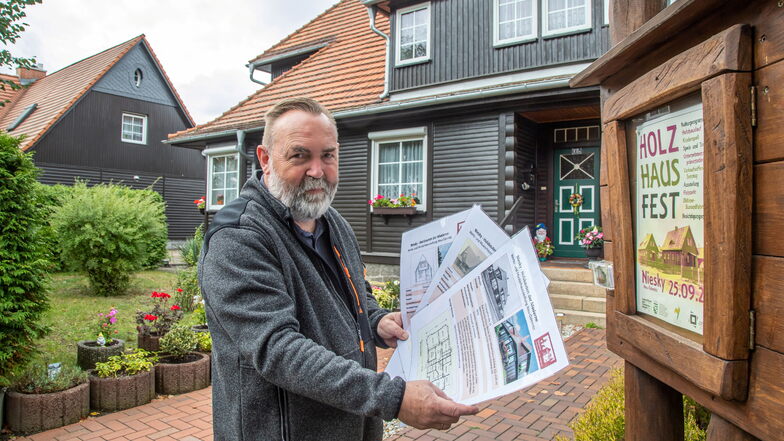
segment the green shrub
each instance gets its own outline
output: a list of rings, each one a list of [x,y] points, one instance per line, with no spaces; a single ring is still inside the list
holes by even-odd
[[[198,262],[204,238],[203,233],[203,224],[200,224],[197,228],[193,237],[186,240],[179,248],[182,257],[186,264],[192,267],[196,266]]]
[[[178,324],[172,327],[170,331],[163,336],[160,340],[160,345],[161,351],[167,353],[176,359],[182,359],[190,352],[194,351],[197,347],[198,341],[196,334],[188,325]]]
[[[44,235],[45,217],[43,195],[37,191],[36,176],[38,172],[29,154],[22,153],[19,148],[20,139],[0,132],[0,387],[8,385],[12,376],[24,367],[34,353],[36,339],[43,337],[49,329],[41,323],[42,314],[48,309],[48,299],[46,295],[47,271],[50,267],[50,256]]]
[[[203,325],[207,324],[207,320],[205,307],[202,300],[200,301],[194,310],[194,314],[193,315],[194,319],[199,325]]]
[[[165,254],[166,227],[163,202],[159,195],[151,190],[135,190],[114,184],[105,184],[89,187],[83,182],[77,182],[72,189],[71,197],[62,204],[51,217],[63,258],[73,269],[86,273],[93,290],[104,296],[123,293],[127,287],[131,272],[148,265],[152,259],[160,259],[161,243]]]
[[[65,365],[61,367],[60,371],[54,378],[50,378],[47,365],[36,363],[28,366],[20,375],[15,378],[12,388],[18,392],[22,393],[33,394],[50,393],[65,390],[74,387],[87,381],[87,373],[75,366],[69,365]]]
[[[46,215],[47,220],[42,226],[42,239],[51,253],[51,265],[50,269],[53,271],[62,271],[68,267],[61,254],[57,238],[56,232],[49,219],[62,204],[64,200],[68,200],[71,193],[72,187],[63,185],[48,185],[37,183],[37,190],[41,196],[42,207]]]
[[[211,336],[209,332],[200,332],[196,334],[198,342],[197,345],[197,349],[201,352],[211,352],[212,346]]]
[[[392,310],[399,309],[399,298],[400,294],[399,281],[388,281],[382,286],[371,284],[373,294],[379,306],[385,309]]]
[[[193,311],[195,307],[194,297],[200,296],[200,291],[198,279],[198,272],[196,266],[190,266],[183,269],[178,272],[176,285],[180,291],[176,292],[174,302],[187,311]]]
[[[101,378],[124,376],[131,376],[141,372],[150,371],[153,366],[158,360],[157,356],[142,349],[137,349],[133,352],[109,357],[106,362],[97,362],[95,368],[96,374]]]
[[[623,372],[619,369],[612,371],[609,383],[602,388],[585,408],[585,412],[569,425],[574,431],[574,441],[623,441],[625,433],[624,394],[624,381]],[[710,418],[709,411],[695,402],[690,397],[683,396],[685,441],[706,441],[706,431]],[[556,441],[568,441],[568,439],[557,436]]]

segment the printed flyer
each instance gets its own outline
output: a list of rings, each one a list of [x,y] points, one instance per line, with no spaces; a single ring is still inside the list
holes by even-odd
[[[702,103],[663,115],[640,124],[636,131],[636,193],[635,216],[637,310],[701,335],[703,331],[704,275],[704,226],[703,189],[704,157]]]

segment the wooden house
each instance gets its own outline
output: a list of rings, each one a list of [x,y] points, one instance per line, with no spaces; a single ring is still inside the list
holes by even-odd
[[[646,263],[651,263],[655,262],[659,257],[660,250],[656,243],[655,239],[652,233],[648,233],[640,244],[638,248],[638,253],[640,261]]]
[[[661,256],[664,263],[673,265],[694,267],[697,266],[697,260],[699,253],[695,240],[690,227],[686,227],[676,228],[668,232],[660,248]]]
[[[39,180],[46,184],[73,184],[75,179],[87,180],[89,184],[119,182],[134,188],[145,188],[151,186],[165,198],[170,239],[182,239],[192,235],[202,218],[192,201],[203,195],[204,180],[203,171],[204,158],[196,151],[161,143],[171,132],[191,128],[194,122],[143,34],[141,35],[49,74],[41,69],[19,69],[16,76],[4,77],[26,86],[17,91],[6,90],[0,98],[9,100],[0,111],[0,128],[13,135],[26,135],[20,148],[33,154],[34,163],[42,170]]]
[[[585,257],[573,237],[582,227],[601,224],[599,181],[600,159],[599,92],[595,86],[574,89],[567,87],[570,79],[609,48],[607,4],[601,0],[571,0],[566,6],[547,1],[507,0],[442,0],[420,1],[378,0],[343,0],[249,62],[251,75],[269,71],[273,81],[211,122],[170,135],[169,144],[200,149],[207,157],[207,208],[213,212],[237,195],[239,187],[259,166],[254,157],[264,131],[263,113],[282,98],[304,95],[318,100],[333,112],[339,129],[341,183],[333,205],[352,224],[367,263],[397,264],[401,232],[478,204],[510,232],[542,222],[550,226],[557,256]],[[393,196],[416,193],[421,202],[413,219],[389,216],[388,223],[365,203],[378,194]],[[567,198],[576,191],[583,195],[585,202],[576,218]]]

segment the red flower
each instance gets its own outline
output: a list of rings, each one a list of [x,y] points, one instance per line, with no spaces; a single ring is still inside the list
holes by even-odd
[[[177,288],[176,291],[178,292],[182,292],[184,291],[180,288]]]
[[[154,315],[150,314],[146,314],[144,318],[149,321],[155,321],[158,317]]]
[[[159,293],[155,291],[153,291],[151,296],[152,298],[156,298],[160,297]]]
[[[170,310],[174,311],[182,309],[177,305],[175,304],[170,307]]]
[[[162,298],[169,298],[172,296],[164,292],[160,292],[162,293],[159,293],[159,297]]]

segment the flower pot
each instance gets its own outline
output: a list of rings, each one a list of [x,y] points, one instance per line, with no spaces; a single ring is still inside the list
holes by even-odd
[[[538,257],[539,261],[543,262],[547,260],[547,257],[539,257],[539,259]]]
[[[210,358],[203,354],[192,352],[187,355],[184,362],[175,362],[169,357],[162,357],[156,366],[155,371],[155,388],[158,393],[169,395],[185,393],[204,388],[210,385]]]
[[[585,252],[587,257],[593,260],[595,260],[601,258],[603,253],[603,249],[602,247],[599,247],[595,248],[585,248]]]
[[[137,347],[151,352],[156,352],[160,350],[160,345],[159,341],[162,336],[152,335],[146,335],[142,333],[137,333]]]
[[[199,208],[199,212],[203,215],[205,214],[205,208]]]
[[[209,329],[207,324],[201,324],[199,325],[194,325],[190,328],[195,332],[209,332]]]
[[[88,416],[90,403],[89,383],[86,382],[72,388],[57,392],[42,394],[25,394],[13,391],[9,391],[6,396],[7,422],[9,429],[14,432],[33,433],[51,429],[74,423]]]
[[[77,342],[77,365],[84,370],[94,369],[97,362],[106,362],[110,356],[121,355],[125,349],[124,341],[119,339],[113,339],[112,342],[102,346],[98,345],[94,340],[85,340]]]
[[[412,222],[413,216],[417,214],[417,207],[373,207],[372,212],[375,215],[379,215],[383,217],[385,225],[388,224],[390,216],[402,216],[407,218],[409,226]]]
[[[103,378],[98,377],[93,370],[90,374],[90,408],[99,411],[114,411],[127,409],[149,403],[155,396],[155,377],[154,373],[155,367],[150,370],[142,372],[135,375]]]

